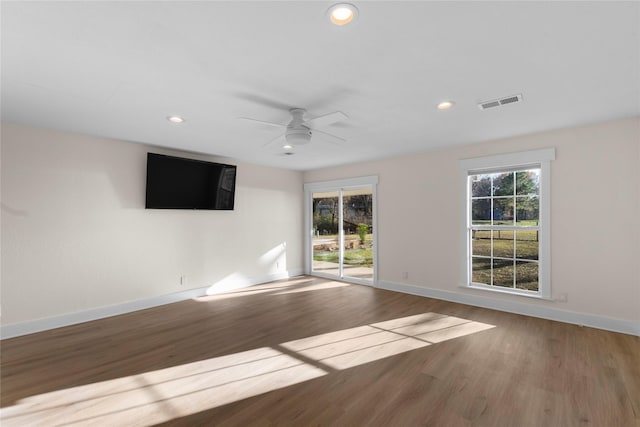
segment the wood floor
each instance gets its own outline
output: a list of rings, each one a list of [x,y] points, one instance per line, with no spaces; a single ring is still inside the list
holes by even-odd
[[[594,426],[613,427],[640,426],[640,339],[636,337],[315,278],[303,277],[254,287],[244,291],[177,303],[111,318],[1,341],[1,426],[56,426],[60,425],[123,426],[164,425],[193,426],[365,426]]]

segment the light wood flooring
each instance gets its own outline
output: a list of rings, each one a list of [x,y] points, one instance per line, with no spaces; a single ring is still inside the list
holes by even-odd
[[[640,338],[626,335],[316,278],[301,277],[245,289],[238,292],[202,298],[2,341],[0,425],[4,426],[133,426],[156,425],[199,426],[513,426],[521,427],[586,426],[619,427],[640,426]]]

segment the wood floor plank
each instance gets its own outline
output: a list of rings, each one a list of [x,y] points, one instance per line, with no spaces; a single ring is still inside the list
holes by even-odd
[[[350,426],[359,425],[388,426],[640,426],[640,338],[626,335],[305,276],[220,295],[200,298],[123,315],[2,341],[0,371],[1,399],[0,420],[3,426],[105,425],[110,427],[159,425],[192,426]]]

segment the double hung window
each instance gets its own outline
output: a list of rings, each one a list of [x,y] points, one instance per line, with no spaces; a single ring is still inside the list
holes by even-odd
[[[462,160],[461,164],[464,174],[465,192],[465,243],[466,249],[465,270],[466,286],[538,297],[550,297],[549,225],[549,161],[556,157],[553,149],[474,159]]]

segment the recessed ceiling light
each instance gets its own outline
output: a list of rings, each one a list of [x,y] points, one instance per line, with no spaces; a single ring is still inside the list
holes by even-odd
[[[358,18],[358,10],[353,4],[347,3],[339,3],[330,7],[327,12],[329,19],[332,23],[336,25],[341,26],[348,24]]]
[[[452,108],[455,104],[453,101],[443,101],[437,105],[437,109],[442,110],[447,110]]]
[[[173,123],[182,123],[186,120],[184,118],[177,116],[169,116],[168,115],[167,120]]]
[[[289,144],[286,144],[282,146],[283,149],[288,150],[293,149],[293,145]]]

